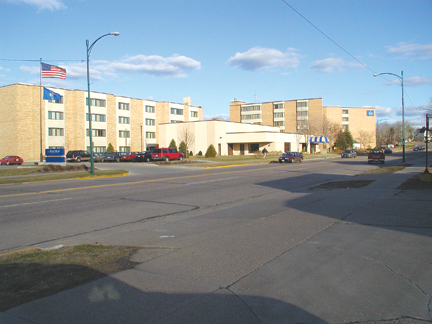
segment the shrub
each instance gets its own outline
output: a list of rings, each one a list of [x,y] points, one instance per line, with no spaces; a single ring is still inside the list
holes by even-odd
[[[189,154],[191,156],[193,156],[193,152],[191,150]]]
[[[114,148],[112,144],[110,142],[107,149],[107,152],[112,153],[110,152],[114,152]]]
[[[197,155],[198,156],[202,156],[203,155],[202,151],[199,151]]]
[[[182,141],[179,146],[179,152],[183,153],[186,158],[188,157],[188,154],[186,145],[184,141]]]
[[[172,148],[177,150],[177,146],[175,141],[176,140],[172,139],[169,145],[169,148]]]
[[[212,158],[217,156],[217,153],[213,145],[211,144],[208,148],[205,154],[205,157],[208,158]]]

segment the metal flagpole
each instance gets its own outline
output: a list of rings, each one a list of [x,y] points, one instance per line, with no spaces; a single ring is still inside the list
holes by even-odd
[[[43,131],[42,128],[42,90],[43,92],[42,85],[42,58],[40,58],[40,162],[43,162],[43,156],[42,137]]]

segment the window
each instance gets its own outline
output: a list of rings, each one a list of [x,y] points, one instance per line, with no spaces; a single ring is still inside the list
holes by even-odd
[[[119,137],[122,138],[129,138],[130,136],[130,131],[124,131],[120,130],[119,133]]]
[[[104,129],[92,129],[92,137],[106,137],[106,130]],[[86,129],[86,133],[87,135],[85,136],[89,136],[89,131],[90,130]]]
[[[298,120],[297,123],[297,129],[309,129],[309,125],[307,120]]]
[[[64,129],[62,128],[49,128],[48,131],[48,135],[51,136],[64,136]]]
[[[106,147],[104,146],[94,146],[93,148],[93,152],[106,152]],[[88,146],[87,151],[90,151],[90,147],[89,148]]]
[[[274,124],[274,126],[278,127],[279,126],[284,126],[284,121],[275,121]]]
[[[155,132],[146,132],[146,138],[155,138]]]
[[[274,105],[274,109],[283,109],[284,108],[284,104],[282,103],[275,103]]]
[[[297,111],[297,116],[300,117],[308,116],[308,111]]]
[[[119,149],[120,152],[128,152],[130,151],[130,147],[128,146],[120,146]]]
[[[125,103],[119,102],[118,105],[118,109],[123,110],[129,110],[129,103]]]
[[[155,125],[155,119],[150,119],[146,118],[145,122],[146,122],[145,124],[150,126]]]
[[[253,105],[251,106],[241,106],[241,110],[242,112],[245,111],[259,111],[261,110],[261,106],[259,105]]]
[[[153,112],[155,112],[155,108],[154,106],[150,106],[146,105],[145,108],[145,112],[155,113]]]
[[[349,117],[344,117],[343,116],[342,121],[349,121]]]
[[[171,108],[171,114],[179,115],[183,115],[183,109]]]
[[[130,119],[129,117],[119,116],[119,123],[122,124],[130,124]]]
[[[60,100],[46,100],[50,103],[59,103],[59,104],[63,103],[63,97],[62,95]]]
[[[343,109],[342,112],[342,114],[348,114],[348,109]]]
[[[261,119],[261,114],[252,114],[250,115],[243,115],[241,116],[241,120],[259,119]]]
[[[176,120],[170,120],[170,123],[182,123],[182,121]]]
[[[106,120],[106,115],[100,114],[92,114],[92,121],[99,122],[105,122]],[[90,120],[89,119],[89,115],[90,114],[86,113],[86,121]]]
[[[101,99],[93,99],[89,100],[91,101],[91,106],[106,107],[106,101]],[[87,97],[86,103],[88,106],[88,99]]]
[[[191,111],[190,113],[190,117],[198,117],[198,112],[196,111]]]
[[[249,154],[250,153],[258,152],[259,150],[259,144],[253,143],[254,144],[249,144],[248,147]]]
[[[274,118],[279,118],[284,117],[284,113],[282,112],[278,112],[280,113],[274,113]]]
[[[297,108],[304,107],[308,107],[308,102],[306,101],[299,101],[301,102],[297,102]]]
[[[63,117],[63,112],[49,111],[48,112],[48,119],[57,120],[61,120],[65,119]]]

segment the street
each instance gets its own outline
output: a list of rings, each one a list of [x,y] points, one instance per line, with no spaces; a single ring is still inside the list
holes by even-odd
[[[0,187],[0,249],[2,253],[34,246],[45,247],[88,243],[138,246],[146,248],[136,257],[140,264],[135,268],[61,294],[33,302],[5,312],[7,316],[16,316],[34,323],[73,323],[77,322],[110,323],[343,323],[399,320],[408,323],[431,322],[432,285],[430,280],[432,247],[431,240],[432,229],[430,192],[404,191],[396,189],[399,184],[423,170],[424,154],[408,152],[406,162],[414,165],[394,174],[370,175],[356,175],[381,166],[367,164],[365,156],[349,159],[306,160],[302,163],[288,164],[273,163],[228,168],[208,169],[146,165],[142,163],[143,173],[136,164],[131,176],[125,177],[62,181]],[[370,180],[371,184],[357,189],[313,189],[321,183],[353,179]],[[110,299],[108,295],[96,302],[87,301],[90,292],[108,286],[115,290],[118,298]],[[386,165],[401,163],[401,153],[386,157]],[[95,310],[103,316],[90,320],[86,316]],[[71,315],[75,307],[81,308],[80,315]]]

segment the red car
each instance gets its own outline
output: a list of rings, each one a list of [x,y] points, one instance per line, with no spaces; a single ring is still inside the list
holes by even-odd
[[[0,163],[1,165],[6,164],[6,165],[15,164],[21,165],[24,162],[23,159],[18,156],[7,156],[1,159],[0,158]]]
[[[126,153],[120,157],[120,161],[122,162],[126,162],[135,161],[135,159],[138,153],[136,152],[130,152]]]

